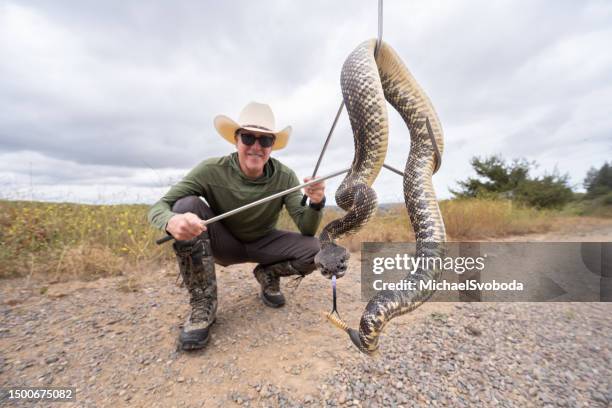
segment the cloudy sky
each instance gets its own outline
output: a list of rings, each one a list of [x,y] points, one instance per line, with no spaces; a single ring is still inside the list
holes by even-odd
[[[289,146],[274,155],[304,177],[311,173],[341,99],[339,80],[343,60],[363,40],[377,36],[377,1],[193,1],[0,1],[0,198],[108,203],[156,201],[171,184],[204,158],[228,154],[235,148],[216,135],[211,119],[220,112],[234,118],[250,100],[271,103],[280,126],[290,124],[295,128]],[[499,153],[508,158],[522,157],[539,162],[539,173],[555,169],[570,173],[572,183],[580,187],[586,171],[612,157],[612,1],[390,1],[384,3],[384,40],[395,48],[432,100],[442,122],[446,140],[443,164],[433,181],[440,198],[447,198],[456,181],[472,175],[469,158]],[[349,166],[353,155],[350,125],[344,112],[322,164],[320,175]],[[391,109],[389,164],[403,169],[409,149],[409,134],[399,116]],[[375,185],[382,202],[402,201],[402,178],[384,169]],[[338,185],[338,180],[328,182],[329,197]]]

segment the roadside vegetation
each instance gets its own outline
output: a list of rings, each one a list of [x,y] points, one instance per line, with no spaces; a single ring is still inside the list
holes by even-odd
[[[89,279],[123,274],[127,269],[147,270],[174,259],[174,255],[169,244],[158,246],[154,243],[162,234],[148,225],[146,218],[148,205],[92,205],[0,200],[0,278],[22,276],[31,277],[42,276],[50,280]],[[449,240],[481,240],[518,234],[547,231],[553,229],[560,219],[576,216],[612,217],[612,169],[607,163],[599,169],[591,169],[585,180],[586,193],[575,194],[567,184],[567,176],[556,174],[535,178],[529,176],[530,163],[516,160],[509,164],[498,157],[485,159],[474,159],[472,163],[478,176],[458,183],[460,188],[454,192],[456,198],[442,201],[440,205]],[[345,238],[339,242],[353,251],[359,250],[363,241],[394,242],[415,240],[404,204],[383,206],[369,224],[357,234]],[[342,215],[342,210],[330,208],[326,211],[322,225]],[[296,230],[287,213],[282,213],[278,228]]]
[[[510,200],[514,203],[537,209],[548,209],[561,210],[566,214],[577,215],[612,216],[612,166],[606,162],[599,168],[590,168],[582,184],[587,193],[577,193],[573,191],[576,186],[569,185],[569,174],[561,174],[556,170],[538,177],[531,176],[532,170],[538,167],[537,163],[528,161],[524,159],[515,159],[509,162],[496,155],[484,158],[474,157],[470,160],[477,177],[470,177],[462,181],[458,181],[458,189],[451,191],[457,199],[474,198],[482,198],[505,199]]]

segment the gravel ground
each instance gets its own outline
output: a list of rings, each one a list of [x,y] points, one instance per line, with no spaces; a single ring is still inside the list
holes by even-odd
[[[285,287],[288,304],[279,310],[263,306],[257,296],[258,287],[251,273],[252,264],[218,269],[219,311],[211,340],[205,350],[193,353],[178,353],[175,340],[188,310],[186,291],[177,285],[174,266],[88,282],[54,283],[22,279],[0,281],[0,387],[28,386],[77,387],[77,403],[55,404],[62,407],[210,407],[242,406],[253,407],[346,406],[387,407],[440,406],[577,407],[609,407],[612,403],[612,303],[428,303],[408,315],[392,320],[381,340],[381,351],[376,359],[360,355],[345,336],[320,316],[331,307],[329,281],[317,274],[307,277],[295,292]],[[364,307],[359,297],[359,255],[352,256],[349,273],[338,282],[340,312],[354,326]],[[1,406],[50,406],[41,404],[0,401]]]
[[[456,304],[456,309],[452,314],[434,313],[425,320],[410,328],[410,338],[396,330],[384,344],[384,357],[376,361],[361,358],[343,362],[336,375],[327,379],[323,391],[326,404],[332,406],[344,403],[360,406],[360,401],[368,401],[368,406],[493,406],[522,407],[526,406],[605,407],[612,405],[612,354],[611,350],[612,312],[610,305],[593,303],[585,304],[472,304]]]
[[[0,386],[77,386],[78,406],[167,406],[188,407],[237,405],[285,407],[300,406],[530,406],[607,407],[612,400],[612,343],[612,307],[608,304],[512,304],[474,303],[425,305],[417,317],[396,319],[381,341],[381,352],[377,358],[365,357],[354,351],[342,334],[332,328],[310,336],[313,345],[299,344],[306,329],[314,333],[327,326],[319,319],[303,319],[302,323],[291,326],[295,318],[291,309],[274,325],[268,320],[239,333],[228,321],[233,317],[221,315],[220,324],[207,350],[194,354],[176,353],[174,339],[178,330],[176,308],[186,312],[181,288],[173,287],[129,293],[119,291],[110,287],[87,288],[56,297],[41,297],[36,306],[24,307],[10,300],[0,307],[2,323],[0,330]],[[282,331],[287,325],[296,329]],[[33,406],[27,402],[16,406]]]

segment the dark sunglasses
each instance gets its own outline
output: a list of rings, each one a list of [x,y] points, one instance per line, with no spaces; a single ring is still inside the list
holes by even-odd
[[[240,133],[239,136],[243,144],[250,146],[254,145],[256,141],[259,141],[260,146],[264,148],[269,148],[274,144],[275,140],[275,136],[268,136],[264,135],[260,136],[256,136],[255,134],[249,133]]]

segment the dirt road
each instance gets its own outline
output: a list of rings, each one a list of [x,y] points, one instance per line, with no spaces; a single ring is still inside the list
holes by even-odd
[[[607,406],[612,400],[612,306],[608,304],[464,304],[428,303],[411,314],[394,320],[382,340],[383,352],[377,360],[362,356],[349,343],[346,335],[326,322],[322,316],[331,306],[330,282],[314,272],[294,291],[284,286],[288,305],[276,311],[263,305],[257,297],[258,287],[251,273],[254,264],[218,268],[219,310],[211,341],[205,350],[192,353],[176,352],[176,336],[189,309],[185,289],[178,286],[174,266],[90,282],[46,283],[20,279],[0,281],[0,386],[69,386],[77,388],[77,403],[60,406],[130,406],[189,407],[238,405],[251,406],[467,406],[475,404],[489,406]],[[551,233],[510,238],[522,241],[612,241],[612,222],[590,222]],[[356,325],[364,305],[360,300],[359,254],[353,254],[347,276],[338,281],[339,309],[351,325]],[[32,406],[32,403],[0,401],[8,406]]]

